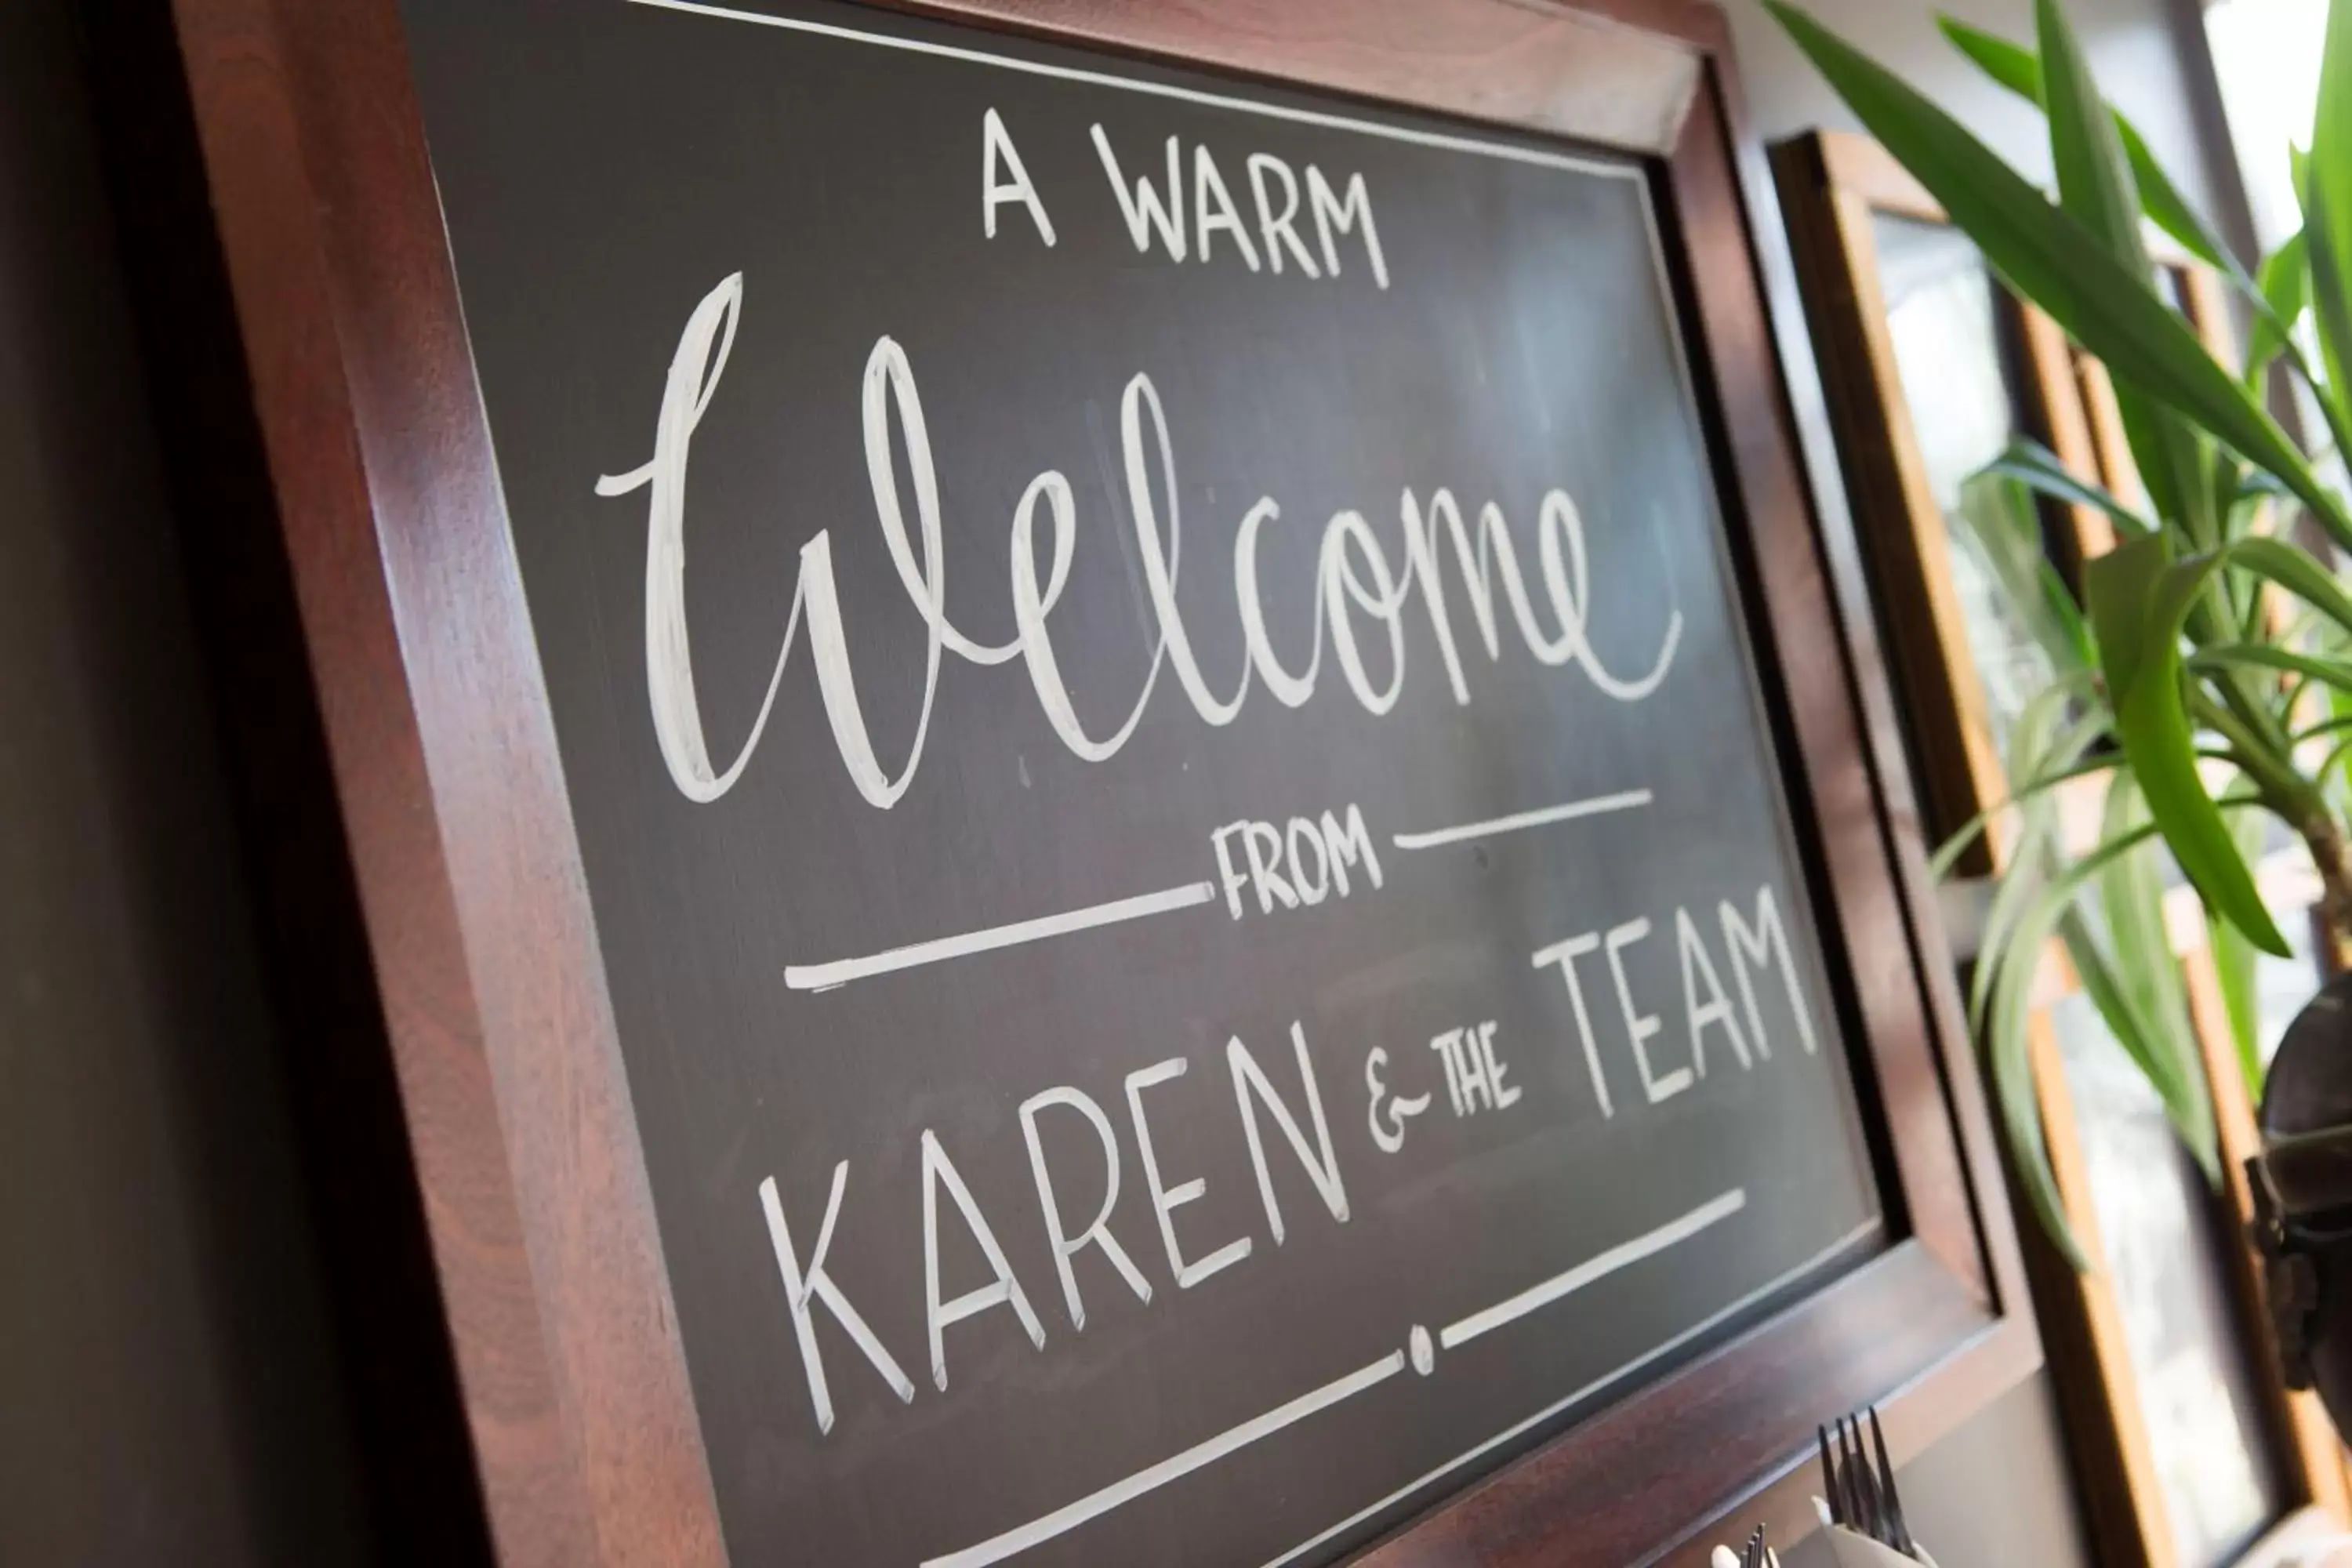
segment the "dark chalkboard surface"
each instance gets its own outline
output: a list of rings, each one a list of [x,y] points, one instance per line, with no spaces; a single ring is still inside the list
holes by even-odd
[[[1643,169],[1545,143],[838,5],[757,12],[636,0],[412,0],[409,36],[724,1528],[738,1563],[1205,1564],[1323,1562],[1749,1323],[1801,1284],[1874,1250],[1883,1228],[1807,883],[1795,848]]]

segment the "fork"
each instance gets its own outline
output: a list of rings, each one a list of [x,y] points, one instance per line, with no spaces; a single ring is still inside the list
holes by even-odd
[[[1780,1558],[1765,1544],[1766,1531],[1764,1526],[1759,1526],[1748,1540],[1740,1554],[1736,1559],[1728,1548],[1717,1545],[1714,1550],[1712,1556],[1713,1568],[1780,1568]]]
[[[1816,1427],[1831,1522],[1858,1533],[1915,1562],[1925,1562],[1905,1520],[1882,1430],[1874,1406],[1851,1416],[1839,1417],[1833,1427]],[[1871,1440],[1866,1449],[1861,1426],[1866,1418]]]

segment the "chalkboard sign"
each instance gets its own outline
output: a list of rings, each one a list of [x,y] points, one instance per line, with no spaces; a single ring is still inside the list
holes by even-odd
[[[1870,1249],[1879,1214],[1644,176],[1633,163],[843,10],[419,1],[409,9],[415,66],[723,1522],[738,1561],[877,1564],[1323,1563],[1564,1422],[1730,1335],[1791,1284]]]
[[[1821,1415],[1884,1396],[1898,1457],[2024,1373],[2035,1353],[1973,1070],[1947,997],[1865,612],[1808,513],[1729,155],[1727,37],[1702,5],[1632,22],[1474,0],[1068,8],[1044,33],[1021,7],[542,0],[191,0],[184,47],[327,762],[365,963],[314,913],[292,931],[326,991],[362,974],[381,1015],[488,1540],[506,1561],[1240,1565],[1423,1555],[1489,1565],[1656,1560],[1727,1507],[1794,1529],[1809,1505],[1787,1476]]]

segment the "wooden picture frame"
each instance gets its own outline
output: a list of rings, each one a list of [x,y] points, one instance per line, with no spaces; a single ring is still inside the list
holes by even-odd
[[[2042,1121],[2070,1224],[2097,1268],[2079,1276],[2045,1245],[2029,1245],[2028,1255],[2070,1430],[2076,1433],[2088,1510],[2100,1541],[2122,1561],[2162,1568],[2197,1568],[2176,1540],[2138,1355],[2105,1248],[2098,1189],[2086,1147],[2085,1115],[2061,1050],[2056,1012],[2063,1005],[2088,1010],[2061,945],[2053,943],[2039,978],[2029,1030]],[[2296,1563],[2314,1535],[2340,1532],[2350,1502],[2342,1446],[2314,1394],[2286,1389],[2266,1332],[2260,1261],[2240,1240],[2253,1212],[2243,1164],[2259,1142],[2200,907],[2185,886],[2168,896],[2166,917],[2185,985],[2207,1089],[2214,1102],[2225,1191],[2210,1198],[2215,1285],[2245,1355],[2240,1364],[2261,1426],[2249,1463],[2273,1457],[2281,1515],[2227,1561],[2233,1568]],[[2264,891],[2288,908],[2302,893],[2303,873],[2284,856],[2261,868]]]
[[[1842,460],[1858,510],[1878,521],[1863,531],[1929,806],[1929,837],[1944,837],[2007,797],[2010,785],[1990,723],[1985,677],[1970,649],[1951,562],[1950,526],[1930,487],[1890,334],[1874,230],[1882,216],[1942,226],[1941,209],[1881,147],[1862,136],[1825,132],[1781,144],[1773,154],[1830,398]],[[2077,1275],[2037,1229],[2025,1247],[2055,1376],[2101,1548],[2116,1561],[2168,1568],[2178,1563],[2112,1282],[2098,1273]],[[1990,284],[1993,321],[2013,350],[2006,368],[2014,419],[2075,469],[2130,501],[2140,495],[2105,368],[2082,355],[2043,313]],[[2287,1516],[2236,1561],[2266,1563],[2319,1526],[2350,1518],[2342,1447],[2312,1395],[2286,1390],[2267,1339],[2259,1271],[2252,1248],[2236,1245],[2221,1266],[2261,1394],[2266,1437],[2280,1456]],[[2169,897],[2167,910],[2219,1127],[2231,1235],[2252,1218],[2242,1166],[2259,1141],[2196,898],[2185,886]],[[2032,1035],[2045,1136],[2077,1236],[2096,1257],[2099,1231],[2080,1121],[2060,1063],[2052,1010],[2075,989],[2062,947],[2054,943],[2040,981]],[[2188,316],[2218,356],[2229,357],[2229,320],[2217,279],[2182,258],[2165,256]],[[2081,562],[2113,545],[2113,523],[2087,506],[2057,510],[2057,553]],[[2061,819],[2069,836],[2095,834],[2104,790],[2093,776],[2061,788]],[[2288,857],[2261,868],[2265,895],[2283,911],[2307,910],[2316,893],[2301,885]],[[1979,874],[1999,870],[2010,842],[1995,833],[1974,858]]]
[[[1952,541],[1906,402],[1888,320],[1874,228],[1884,218],[1940,227],[1944,214],[1925,190],[1877,143],[1855,133],[1820,132],[1780,144],[1772,153],[1837,437],[1841,463],[1869,562],[1875,607],[1898,674],[1931,844],[1946,837],[2009,792],[1991,722],[1986,680],[1972,655],[1952,563]],[[2080,472],[2097,473],[2100,455],[2078,384],[2074,352],[2055,322],[1994,286],[1989,295],[2016,424]],[[2112,524],[2094,508],[2065,508],[2053,546],[2078,560],[2112,543]],[[1977,877],[1991,871],[2004,840],[1996,831],[1962,856],[1958,869]]]
[[[197,571],[244,764],[281,973],[312,1063],[307,1100],[337,1213],[373,1215],[380,1228],[340,1255],[341,1287],[371,1372],[362,1394],[388,1539],[429,1545],[435,1562],[715,1564],[726,1556],[677,1334],[569,805],[394,0],[173,0],[167,27],[101,23],[92,46],[111,71],[116,145],[140,150],[133,224],[181,248],[142,281]],[[2031,1373],[2040,1353],[1983,1097],[1958,1016],[1850,540],[1816,529],[1769,331],[1754,246],[1744,132],[1726,20],[1700,0],[1593,0],[1533,8],[1502,0],[1409,0],[1370,18],[1342,0],[1283,6],[941,0],[897,8],[1570,138],[1644,158],[1663,216],[1722,495],[1822,929],[1837,972],[1893,1237],[1886,1250],[1746,1334],[1450,1498],[1363,1556],[1366,1563],[1528,1568],[1559,1560],[1701,1563],[1723,1520],[1768,1521],[1783,1540],[1811,1529],[1814,1423],[1875,1400],[1901,1461]]]

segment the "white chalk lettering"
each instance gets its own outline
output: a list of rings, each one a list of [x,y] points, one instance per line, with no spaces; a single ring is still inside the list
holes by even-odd
[[[1344,900],[1351,895],[1350,868],[1367,873],[1375,890],[1382,884],[1380,864],[1360,807],[1350,804],[1344,821],[1328,810],[1318,819],[1294,816],[1280,828],[1271,822],[1245,819],[1222,825],[1210,835],[1229,914],[1236,921],[1244,917],[1244,889],[1254,891],[1260,914],[1270,913],[1277,904],[1286,910],[1319,904],[1335,894]],[[1232,845],[1238,839],[1242,860],[1238,864]]]
[[[736,339],[744,280],[739,272],[729,277],[702,299],[689,318],[671,363],[658,416],[654,458],[630,474],[599,478],[596,494],[614,498],[650,486],[646,605],[646,669],[650,711],[659,748],[677,789],[698,804],[723,796],[738,780],[764,731],[805,603],[808,552],[824,542],[822,534],[803,548],[803,577],[795,588],[774,668],[760,710],[738,754],[723,771],[714,771],[697,702],[685,609],[685,487],[691,438],[717,390]]]
[[[1495,1109],[1507,1109],[1519,1101],[1524,1092],[1523,1088],[1506,1084],[1507,1067],[1498,1057],[1494,1044],[1498,1026],[1497,1022],[1490,1020],[1480,1024],[1477,1034],[1479,1054],[1484,1063],[1487,1079],[1495,1092]]]
[[[1422,598],[1457,703],[1466,705],[1472,700],[1455,642],[1435,542],[1441,524],[1448,530],[1459,574],[1490,661],[1499,660],[1501,648],[1495,603],[1495,582],[1498,572],[1524,642],[1546,664],[1565,662],[1567,647],[1547,637],[1538,626],[1511,540],[1499,510],[1490,505],[1481,512],[1475,554],[1457,503],[1450,492],[1441,488],[1432,495],[1426,518],[1412,489],[1402,493],[1401,507],[1410,568],[1422,584]]]
[[[1678,1067],[1662,1076],[1654,1072],[1647,1044],[1663,1027],[1657,1016],[1642,1014],[1633,999],[1622,959],[1623,950],[1649,937],[1652,923],[1645,918],[1611,928],[1604,940],[1605,953],[1645,1092],[1651,1103],[1658,1103],[1690,1088],[1694,1079],[1691,1068]]]
[[[1251,881],[1257,893],[1261,912],[1269,912],[1276,900],[1286,909],[1296,909],[1300,903],[1295,891],[1278,872],[1279,858],[1284,849],[1282,835],[1271,824],[1255,821],[1245,824],[1244,845]]]
[[[821,1302],[902,1403],[912,1403],[915,1385],[826,1271],[825,1263],[844,1197],[848,1163],[845,1159],[835,1166],[828,1202],[814,1247],[805,1266],[798,1261],[774,1177],[762,1179],[758,1191],[786,1297],[820,1434],[830,1434],[835,1415],[810,1307]]]
[[[1743,1068],[1753,1068],[1750,1051],[1699,931],[1685,908],[1676,908],[1675,920],[1692,1063],[1699,1078],[1706,1076],[1704,1031],[1712,1025],[1723,1027],[1733,1052]],[[1703,1003],[1698,999],[1699,982],[1703,981],[1708,999]]]
[[[1235,867],[1228,841],[1235,834],[1245,834],[1250,824],[1245,820],[1226,824],[1213,830],[1212,834],[1213,848],[1219,864],[1221,883],[1231,917],[1235,920],[1243,919],[1244,910],[1240,897],[1242,889],[1250,884],[1247,872]]]
[[[1206,1189],[1205,1178],[1196,1177],[1171,1188],[1165,1184],[1142,1105],[1143,1089],[1186,1075],[1190,1060],[1177,1057],[1129,1073],[1125,1079],[1125,1089],[1147,1184],[1171,1271],[1179,1289],[1189,1289],[1250,1256],[1253,1239],[1245,1236],[1221,1247],[1203,1258],[1187,1263],[1171,1221],[1174,1209],[1201,1198]]]
[[[1547,946],[1532,954],[1533,966],[1538,969],[1557,964],[1568,990],[1576,1025],[1596,1100],[1604,1118],[1613,1118],[1613,1108],[1588,1008],[1574,962],[1599,950],[1602,942],[1598,933],[1586,932]]]
[[[1157,246],[1171,262],[1210,263],[1223,241],[1249,270],[1281,275],[1292,268],[1307,280],[1334,280],[1341,275],[1342,239],[1353,238],[1378,289],[1387,290],[1391,279],[1369,189],[1361,173],[1351,173],[1338,184],[1314,165],[1306,166],[1303,205],[1299,174],[1285,159],[1259,152],[1244,155],[1255,228],[1245,220],[1215,155],[1204,142],[1192,146],[1189,237],[1182,148],[1178,136],[1163,142],[1164,185],[1139,169],[1130,180],[1104,127],[1090,126],[1091,140],[1136,252],[1150,256]],[[1035,200],[1024,173],[999,196],[997,164],[1018,171],[1018,157],[999,121],[992,121],[985,174],[990,201]],[[1302,219],[1312,216],[1313,246],[1301,232]]]
[[[1323,646],[1321,632],[1325,598],[1325,583],[1318,573],[1309,622],[1315,638],[1305,673],[1294,677],[1283,668],[1272,648],[1258,586],[1256,539],[1263,523],[1279,518],[1279,507],[1271,499],[1261,499],[1243,517],[1234,545],[1234,575],[1246,654],[1255,675],[1278,701],[1290,708],[1300,707],[1312,696],[1320,667]]]
[[[1057,243],[1054,227],[997,110],[992,106],[985,112],[983,122],[983,222],[985,237],[994,239],[997,234],[997,207],[1009,202],[1019,202],[1026,209],[1043,243],[1050,248]]]
[[[924,555],[914,593],[926,616],[929,639],[925,697],[905,769],[894,780],[881,768],[859,709],[832,570],[829,535],[822,531],[802,547],[800,571],[775,663],[761,706],[740,751],[724,772],[713,772],[696,695],[684,605],[684,494],[691,437],[718,386],[735,338],[743,287],[738,273],[711,291],[692,314],[670,368],[652,459],[637,470],[599,479],[596,493],[612,498],[650,488],[646,635],[648,696],[656,738],[674,783],[690,800],[706,804],[725,795],[740,777],[764,730],[804,609],[821,694],[837,749],[860,794],[870,805],[887,809],[903,795],[919,762],[935,693],[944,624],[943,552],[935,505],[922,516]],[[917,443],[922,428],[912,378],[887,336],[877,342],[866,371],[870,410],[877,374],[907,400],[900,405],[909,445]],[[926,450],[918,473],[929,472]]]
[[[1458,1056],[1464,1030],[1456,1026],[1428,1040],[1429,1047],[1440,1059],[1445,1077],[1450,1102],[1454,1115],[1458,1118],[1467,1115],[1470,1109],[1465,1098],[1463,1068]]]
[[[1355,511],[1335,513],[1322,542],[1320,574],[1324,580],[1321,595],[1334,647],[1349,684],[1366,710],[1381,716],[1393,709],[1406,675],[1401,610],[1412,582],[1410,572],[1402,579],[1394,577],[1370,525]],[[1349,612],[1349,604],[1386,626],[1390,650],[1391,678],[1385,688],[1376,687],[1370,678]],[[1351,560],[1350,545],[1371,578],[1368,585]]]
[[[1229,1037],[1226,1058],[1272,1237],[1277,1246],[1284,1244],[1286,1231],[1268,1168],[1257,1115],[1259,1102],[1272,1115],[1336,1222],[1345,1223],[1350,1215],[1316,1077],[1300,1024],[1293,1023],[1291,1034],[1307,1109],[1317,1141],[1311,1149],[1297,1122],[1239,1037]]]
[[[1392,1095],[1382,1075],[1390,1060],[1385,1047],[1374,1047],[1367,1056],[1364,1077],[1369,1098],[1367,1116],[1369,1130],[1378,1150],[1392,1154],[1402,1149],[1406,1121],[1428,1110],[1433,1098],[1427,1093],[1417,1096]]]
[[[1221,701],[1210,692],[1198,666],[1174,596],[1181,541],[1181,520],[1171,438],[1160,398],[1149,377],[1139,374],[1129,381],[1121,402],[1122,451],[1130,512],[1158,627],[1159,644],[1199,716],[1211,726],[1228,725],[1239,712],[1248,693],[1252,669],[1246,660],[1233,698]],[[1167,538],[1163,549],[1143,432],[1144,416],[1148,412],[1168,518]]]
[[[1344,197],[1334,192],[1318,167],[1309,164],[1307,170],[1307,184],[1327,273],[1336,279],[1341,270],[1335,236],[1358,228],[1375,281],[1381,289],[1388,289],[1389,279],[1366,184],[1360,172],[1349,176]]]
[[[1290,818],[1285,833],[1286,852],[1293,888],[1304,904],[1318,905],[1328,896],[1331,882],[1329,855],[1316,825],[1302,817]],[[1315,867],[1311,879],[1306,868],[1308,853],[1313,857]]]
[[[1152,1299],[1152,1288],[1108,1226],[1119,1193],[1119,1155],[1115,1135],[1108,1116],[1092,1098],[1072,1088],[1047,1089],[1022,1103],[1019,1113],[1049,1242],[1074,1329],[1084,1330],[1086,1312],[1072,1260],[1089,1245],[1097,1247],[1139,1299],[1148,1305]],[[1098,1141],[1104,1163],[1104,1195],[1095,1218],[1074,1237],[1066,1231],[1055,1186],[1050,1177],[1038,1126],[1038,1112],[1053,1105],[1076,1110],[1091,1126]]]
[[[1045,1342],[1044,1328],[1013,1271],[1000,1244],[934,1132],[927,1128],[921,1135],[927,1326],[935,1386],[943,1393],[949,1385],[944,1347],[944,1329],[1001,1304],[1010,1304],[1034,1347],[1042,1351]],[[944,1185],[993,1272],[992,1281],[947,1300],[941,1300],[937,1195]]]
[[[1669,671],[1684,625],[1679,610],[1671,612],[1658,654],[1649,673],[1631,680],[1619,678],[1607,669],[1591,648],[1586,633],[1590,591],[1589,565],[1580,513],[1564,490],[1549,490],[1540,503],[1538,532],[1540,562],[1547,590],[1572,657],[1603,692],[1621,701],[1639,701],[1653,693]]]
[[[1182,262],[1187,252],[1183,218],[1181,162],[1178,138],[1170,135],[1164,142],[1168,187],[1164,195],[1146,176],[1139,174],[1131,188],[1124,178],[1114,150],[1100,123],[1091,126],[1091,137],[1137,251],[1148,254],[1153,232],[1157,230],[1172,260]]]
[[[1315,279],[1320,277],[1311,255],[1294,226],[1301,198],[1297,179],[1288,163],[1272,154],[1252,153],[1246,161],[1264,247],[1272,271],[1278,276],[1284,271],[1286,251],[1307,279]],[[1268,181],[1270,177],[1280,186],[1281,205],[1276,208],[1268,200]]]
[[[1194,145],[1194,234],[1200,260],[1204,263],[1212,259],[1212,233],[1220,232],[1230,234],[1250,270],[1260,271],[1261,263],[1255,246],[1206,144]]]
[[[1045,620],[1066,582],[1074,540],[1074,513],[1070,486],[1062,474],[1049,470],[1034,479],[1016,508],[1012,542],[1012,592],[1018,639],[1038,702],[1056,735],[1073,753],[1088,762],[1105,761],[1121,749],[1140,721],[1164,662],[1165,640],[1155,643],[1151,661],[1137,700],[1121,727],[1108,738],[1097,742],[1086,734],[1061,672]],[[1036,583],[1034,533],[1037,503],[1044,499],[1053,528],[1053,560],[1044,589]]]
[[[803,633],[835,749],[862,799],[885,810],[901,799],[919,768],[939,696],[943,655],[988,667],[1020,659],[1046,722],[1072,754],[1092,763],[1116,756],[1140,724],[1164,668],[1171,668],[1199,719],[1215,728],[1233,723],[1259,682],[1286,708],[1301,707],[1317,689],[1327,637],[1352,699],[1375,716],[1394,709],[1409,675],[1404,606],[1418,590],[1454,700],[1473,700],[1440,568],[1447,555],[1491,662],[1501,658],[1500,598],[1529,653],[1545,667],[1580,666],[1596,689],[1617,701],[1640,701],[1659,689],[1675,662],[1683,624],[1672,610],[1647,672],[1629,678],[1605,667],[1592,646],[1591,611],[1598,598],[1581,514],[1564,490],[1547,491],[1538,506],[1537,542],[1545,605],[1558,627],[1542,626],[1506,520],[1490,502],[1472,531],[1450,491],[1402,492],[1403,568],[1400,572],[1362,513],[1343,508],[1330,514],[1319,540],[1303,668],[1277,657],[1260,591],[1256,542],[1280,508],[1261,497],[1241,519],[1232,561],[1242,648],[1229,694],[1212,689],[1177,598],[1181,535],[1175,447],[1164,405],[1149,374],[1131,376],[1121,398],[1120,438],[1125,499],[1148,598],[1150,662],[1133,702],[1116,727],[1097,735],[1078,715],[1053,640],[1050,619],[1071,576],[1077,527],[1072,484],[1053,468],[1030,480],[1011,517],[1007,575],[1013,637],[985,644],[956,626],[946,610],[945,531],[940,481],[916,376],[907,353],[887,335],[876,340],[862,378],[861,436],[877,528],[925,638],[921,698],[903,762],[894,772],[881,761],[863,712],[835,580],[831,530],[818,530],[803,545],[764,695],[740,747],[723,767],[714,761],[698,703],[686,606],[686,487],[693,435],[720,385],[740,323],[744,281],[737,273],[707,294],[690,316],[668,370],[650,461],[597,481],[597,493],[613,498],[648,489],[646,607],[646,687],[656,740],[675,786],[690,800],[708,805],[734,788],[761,744],[794,643]],[[1172,245],[1181,241],[1181,211],[1133,198],[1139,245],[1163,221]],[[1326,821],[1332,884],[1345,894],[1349,864]],[[1385,654],[1366,647],[1366,623],[1377,628]],[[911,659],[884,657],[883,668],[906,669]]]
[[[1325,844],[1333,883],[1342,899],[1350,895],[1349,868],[1360,868],[1376,890],[1383,884],[1383,872],[1359,805],[1349,803],[1343,820],[1326,810],[1319,817],[1319,831]]]
[[[1451,1102],[1456,1117],[1466,1117],[1515,1105],[1523,1097],[1523,1089],[1507,1084],[1507,1068],[1496,1051],[1494,1042],[1498,1022],[1491,1020],[1474,1026],[1447,1030],[1427,1042],[1444,1067]]]
[[[1757,1051],[1769,1058],[1770,1053],[1749,971],[1775,958],[1788,994],[1803,1050],[1810,1055],[1817,1051],[1817,1042],[1785,931],[1769,884],[1759,889],[1756,905],[1756,922],[1752,928],[1743,921],[1736,907],[1727,900],[1718,906],[1720,921]]]

